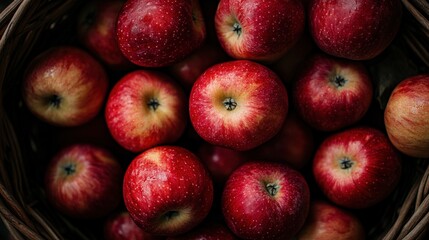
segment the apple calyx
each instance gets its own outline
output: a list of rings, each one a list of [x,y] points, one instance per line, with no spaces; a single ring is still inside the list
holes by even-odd
[[[169,221],[179,216],[180,215],[179,211],[173,210],[169,210],[171,211],[167,211],[164,215],[163,213],[162,218],[166,220],[167,221]]]
[[[240,37],[242,32],[242,28],[241,24],[236,21],[235,21],[232,26],[232,31],[239,37]]]
[[[61,103],[62,99],[59,95],[55,94],[51,95],[46,97],[46,101],[48,105],[58,109]]]
[[[266,191],[268,192],[270,196],[274,197],[277,193],[280,187],[277,183],[266,183],[265,186]]]
[[[344,77],[339,75],[335,75],[335,76],[331,78],[331,82],[335,87],[340,88],[338,87],[342,87],[346,84],[347,80]]]
[[[344,170],[348,169],[352,167],[354,163],[353,162],[350,158],[346,157],[342,157],[344,158],[340,159],[340,168]]]
[[[224,100],[223,101],[223,105],[225,106],[226,110],[230,111],[234,110],[237,106],[237,102],[232,97],[228,97]]]
[[[157,99],[151,98],[147,103],[148,106],[151,110],[156,111],[157,109],[160,105],[159,101]]]
[[[63,166],[64,173],[65,171],[65,176],[69,176],[74,174],[76,171],[76,164],[70,163],[68,163]]]

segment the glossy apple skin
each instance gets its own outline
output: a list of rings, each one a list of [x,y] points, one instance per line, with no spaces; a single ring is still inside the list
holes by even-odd
[[[425,74],[408,77],[405,79],[396,86],[390,96],[385,109],[384,116],[384,121],[387,133],[390,140],[397,149],[406,154],[413,157],[428,158],[429,156],[429,119],[428,115],[429,111],[429,75]]]
[[[265,61],[273,61],[279,58],[296,43],[303,33],[305,24],[305,11],[302,2],[297,0],[273,0],[269,1],[259,0],[220,0],[218,8],[215,17],[215,27],[219,41],[227,53],[232,57],[236,59],[243,59]],[[235,31],[237,23],[241,32]]]
[[[167,75],[159,71],[145,70],[136,70],[126,74],[118,81],[110,92],[107,101],[105,109],[105,114],[106,122],[110,132],[115,140],[123,147],[128,150],[134,152],[140,152],[154,146],[174,142],[179,139],[184,131],[187,121],[187,99],[182,88]]]
[[[75,47],[67,46],[61,46],[48,49],[37,56],[31,61],[25,72],[22,89],[23,100],[30,111],[37,117],[50,124],[61,126],[75,126],[83,124],[94,118],[100,111],[103,105],[107,92],[109,81],[104,69],[101,64],[85,51]]]
[[[366,232],[360,220],[352,213],[335,205],[325,201],[315,200],[311,202],[309,215],[304,225],[297,235],[296,240],[305,240],[309,239],[316,240],[330,240],[334,239],[341,240],[339,239],[348,240],[362,240],[366,238]]]
[[[286,117],[288,109],[288,95],[285,87],[276,74],[268,68],[258,63],[246,60],[234,60],[214,65],[208,69],[197,79],[192,88],[189,99],[189,110],[191,122],[197,133],[206,141],[212,144],[242,151],[251,149],[265,142],[271,138],[280,130]],[[236,106],[232,105],[232,101]]]
[[[205,24],[199,4],[198,0],[128,0],[124,4],[117,21],[117,36],[120,49],[129,60],[137,65],[145,67],[159,67],[169,65],[183,58],[199,47],[205,39],[206,33]]]
[[[77,34],[79,42],[83,44],[86,48],[96,55],[103,63],[112,68],[121,70],[130,68],[132,65],[130,61],[124,56],[119,48],[116,36],[116,24],[118,15],[123,5],[124,1],[120,0],[116,0],[104,1],[98,0],[86,3],[82,8],[79,13],[77,25]]]
[[[287,164],[296,169],[301,169],[308,165],[312,158],[316,147],[312,129],[301,119],[294,113],[289,113],[279,133],[267,142],[256,148],[250,151],[251,156],[262,161],[275,161]]]
[[[222,196],[222,211],[228,227],[239,237],[243,239],[291,239],[299,230],[303,225],[308,214],[310,203],[310,192],[305,178],[297,171],[283,164],[266,162],[249,162],[244,164],[232,173],[225,186]],[[270,183],[278,189],[276,194],[270,194],[267,187]]]
[[[366,127],[354,127],[356,128],[347,129],[329,136],[321,143],[315,154],[313,161],[312,169],[315,181],[326,197],[336,204],[343,207],[357,209],[367,208],[381,202],[388,197],[390,193],[394,190],[401,177],[402,165],[399,153],[394,147],[384,133],[377,129]]]
[[[96,145],[82,144],[75,144],[64,148],[57,152],[47,166],[45,174],[45,190],[47,198],[54,208],[66,215],[74,218],[89,219],[99,218],[107,215],[115,209],[120,203],[122,196],[121,192],[122,186],[123,172],[122,168],[113,155],[107,150]]]
[[[171,236],[182,234],[190,230],[203,221],[208,214],[211,208],[213,200],[213,183],[208,172],[198,158],[191,152],[184,148],[176,146],[158,146],[147,150],[140,154],[130,163],[124,177],[123,186],[123,193],[125,205],[136,224],[148,233],[156,235]]]
[[[165,240],[239,240],[229,229],[223,222],[218,221],[210,219],[211,220],[206,220],[201,224],[185,234],[174,237],[169,237]]]
[[[367,0],[353,1],[331,0],[313,0],[309,2],[308,19],[309,29],[315,42],[321,50],[331,55],[352,60],[368,60],[377,56],[386,49],[393,40],[399,30],[402,19],[402,5],[400,0],[385,0],[379,1]]]
[[[364,65],[360,62],[351,61],[337,58],[322,54],[317,54],[308,59],[305,66],[298,75],[292,93],[295,108],[300,117],[312,127],[321,131],[335,131],[352,125],[361,120],[369,108],[373,98],[373,86],[369,75]]]

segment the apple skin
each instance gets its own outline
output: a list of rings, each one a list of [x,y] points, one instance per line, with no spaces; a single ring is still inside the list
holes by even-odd
[[[321,50],[333,56],[355,60],[368,60],[377,56],[387,48],[398,33],[402,20],[402,4],[400,0],[385,0],[377,1],[369,0],[351,1],[329,0],[313,0],[309,2],[308,15],[308,23],[311,34],[315,42]]]
[[[107,215],[115,209],[121,201],[122,194],[121,194],[123,174],[123,170],[121,166],[112,154],[106,149],[95,145],[85,144],[75,144],[61,149],[56,153],[48,164],[45,173],[45,190],[47,198],[54,208],[66,215],[74,218],[85,219],[93,219],[102,217]]]
[[[206,141],[212,144],[240,151],[249,150],[267,141],[275,135],[281,128],[288,112],[288,95],[285,87],[276,74],[268,68],[258,63],[247,60],[235,60],[217,64],[206,70],[197,80],[192,87],[189,99],[189,112],[191,122],[197,133]]]
[[[226,183],[222,196],[222,210],[227,226],[239,237],[243,239],[291,239],[300,229],[303,225],[308,214],[310,203],[310,192],[305,178],[297,171],[283,164],[270,162],[258,162],[247,162],[234,171]]]
[[[277,60],[297,42],[304,31],[305,23],[305,10],[301,1],[297,0],[273,0],[269,1],[261,0],[221,0],[215,15],[215,27],[220,44],[230,56],[236,59],[244,59],[269,62]]]
[[[370,207],[386,199],[395,188],[401,178],[402,166],[401,159],[399,153],[391,143],[386,135],[378,129],[367,127],[356,127],[348,129],[329,135],[319,146],[314,156],[312,168],[314,178],[317,184],[327,198],[337,205],[348,208],[357,209],[362,209]]]
[[[145,232],[139,227],[135,223],[132,219],[127,211],[122,211],[111,215],[105,220],[103,231],[103,235],[105,240],[128,240],[132,239],[139,240],[157,240],[162,238],[153,236]]]
[[[119,14],[117,24],[117,35],[119,46],[124,55],[132,62],[137,65],[145,67],[161,67],[169,65],[183,58],[201,46],[205,39],[206,35],[205,24],[198,0],[128,0],[124,4],[122,9]]]
[[[135,70],[128,73],[119,80],[113,87],[109,94],[105,109],[105,114],[106,122],[110,132],[115,140],[124,148],[132,152],[140,152],[154,146],[174,142],[180,138],[184,131],[187,123],[187,98],[182,88],[167,75],[160,71],[148,70]]]
[[[297,76],[297,80],[292,90],[293,104],[300,117],[312,127],[321,131],[335,131],[353,125],[363,118],[370,106],[373,98],[373,86],[368,73],[363,63],[344,59],[337,58],[323,54],[316,54],[307,60],[306,64]]]
[[[206,220],[204,222],[185,234],[174,237],[169,237],[165,240],[239,240],[230,230],[224,223],[214,219]]]
[[[315,200],[311,202],[309,215],[304,225],[295,238],[298,240],[305,240],[309,239],[316,240],[334,240],[332,239],[341,240],[362,240],[366,238],[366,232],[360,220],[351,212],[325,201],[319,200]]]
[[[119,47],[116,36],[116,24],[118,15],[123,5],[124,1],[120,0],[114,0],[104,1],[99,0],[86,3],[79,12],[77,26],[77,34],[79,42],[81,43],[104,63],[113,69],[117,69],[119,70],[131,68],[132,64],[122,53]]]
[[[25,72],[22,88],[23,99],[30,112],[43,121],[53,125],[64,126],[75,126],[83,124],[94,118],[100,111],[103,106],[107,92],[109,81],[104,69],[101,64],[85,51],[76,47],[68,46],[58,46],[46,50],[34,58],[30,63]]]
[[[408,77],[399,83],[394,89],[390,96],[385,109],[384,116],[384,121],[387,133],[390,140],[397,149],[409,156],[421,158],[429,158],[429,94],[429,75],[425,74],[421,74]]]
[[[132,160],[126,171],[123,183],[123,193],[125,205],[135,223],[149,234],[167,236],[173,236],[183,234],[201,223],[208,214],[211,208],[213,201],[213,185],[212,180],[208,172],[197,156],[185,148],[177,146],[157,146],[149,149],[140,154]]]

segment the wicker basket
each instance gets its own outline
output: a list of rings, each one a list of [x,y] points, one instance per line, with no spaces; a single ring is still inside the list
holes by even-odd
[[[0,217],[4,226],[0,238],[21,239],[95,239],[98,235],[92,231],[94,223],[86,222],[74,222],[58,214],[46,203],[41,184],[41,172],[47,156],[51,154],[53,141],[50,137],[50,127],[35,121],[22,104],[20,96],[20,86],[23,70],[31,57],[49,46],[73,42],[73,23],[78,7],[85,1],[71,0],[58,1],[50,0],[13,0],[0,3],[7,7],[0,12],[0,31],[2,35],[0,43],[0,176]],[[414,159],[405,157],[403,179],[392,196],[375,209],[363,211],[362,216],[367,222],[368,235],[370,239],[423,239],[429,223],[429,171],[427,159]],[[429,19],[429,2],[422,0],[402,0],[404,7],[403,27],[387,53],[371,62],[371,70],[377,82],[378,99],[382,109],[388,95],[395,83],[407,75],[428,71],[429,63]]]

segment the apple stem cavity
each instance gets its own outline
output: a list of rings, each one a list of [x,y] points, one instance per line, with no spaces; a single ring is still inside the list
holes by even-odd
[[[272,183],[267,183],[265,187],[267,191],[271,196],[275,196],[277,193],[279,189],[280,188],[278,184]]]
[[[68,163],[65,167],[64,165],[64,170],[66,173],[66,175],[73,175],[71,174],[75,173],[76,169],[76,165],[71,163],[69,165]]]
[[[167,221],[172,219],[178,216],[179,214],[179,212],[177,211],[171,210],[173,211],[169,211],[167,212],[163,215],[164,217]]]
[[[341,169],[345,170],[351,168],[353,164],[353,163],[349,158],[345,157],[340,160],[340,165]]]
[[[337,75],[336,76],[335,75],[331,81],[336,87],[343,87],[346,83],[347,81],[343,76]]]
[[[232,31],[240,37],[241,33],[242,33],[242,29],[241,25],[237,22],[234,22],[233,26],[231,27],[233,28]]]
[[[160,105],[160,104],[157,99],[151,98],[148,102],[147,104],[151,110],[156,111],[157,109]]]
[[[233,98],[230,97],[226,98],[223,102],[224,107],[225,105],[226,110],[230,111],[234,110],[237,106],[237,103]]]
[[[48,97],[47,98],[47,103],[51,106],[56,108],[60,108],[59,107],[61,103],[62,98],[56,94],[54,94]]]

